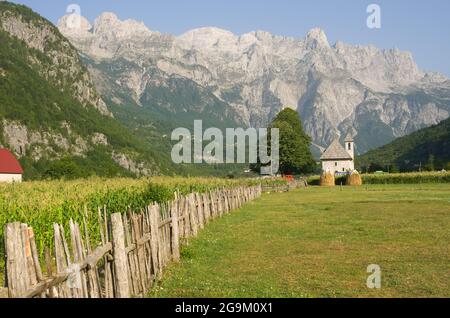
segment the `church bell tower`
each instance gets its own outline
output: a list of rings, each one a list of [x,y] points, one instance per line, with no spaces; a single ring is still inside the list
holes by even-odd
[[[352,158],[354,161],[355,157],[354,146],[354,141],[352,135],[349,133],[348,133],[344,141],[345,145],[345,149],[349,154]]]

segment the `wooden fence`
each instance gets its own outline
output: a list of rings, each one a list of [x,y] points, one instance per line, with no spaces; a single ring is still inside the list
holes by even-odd
[[[129,211],[125,214],[117,213],[107,216],[106,210],[99,210],[101,245],[95,248],[91,247],[87,221],[88,214],[84,212],[84,222],[81,226],[71,220],[69,224],[69,236],[65,235],[65,230],[62,225],[54,224],[54,245],[51,254],[50,249],[45,249],[45,259],[41,261],[37,251],[33,229],[26,224],[16,223],[7,224],[5,230],[6,266],[6,282],[9,298],[123,298],[144,296],[151,286],[162,277],[164,270],[171,261],[178,261],[180,257],[180,245],[184,244],[209,222],[240,207],[244,204],[260,196],[263,191],[260,186],[220,190],[202,194],[196,193],[183,197],[178,197],[172,202],[162,205],[154,204],[139,211]],[[44,269],[40,265],[45,264]]]

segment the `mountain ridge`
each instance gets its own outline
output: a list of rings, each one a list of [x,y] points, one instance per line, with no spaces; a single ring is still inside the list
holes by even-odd
[[[59,28],[82,54],[92,61],[90,69],[115,83],[139,105],[153,107],[160,102],[147,98],[146,90],[159,91],[175,77],[195,84],[193,90],[205,98],[219,100],[223,108],[237,125],[263,127],[285,106],[298,110],[306,130],[318,147],[325,147],[334,139],[352,131],[360,153],[375,148],[414,131],[435,124],[448,117],[450,113],[450,82],[443,75],[424,72],[417,66],[409,52],[403,52],[397,49],[383,50],[372,46],[350,45],[338,40],[334,45],[330,45],[323,30],[319,28],[312,29],[303,39],[273,35],[267,32],[259,31],[236,35],[229,31],[212,27],[194,29],[177,36],[151,31],[143,23],[130,20],[122,21],[114,14],[101,14],[90,30],[67,28],[68,15],[59,20]],[[98,69],[98,64],[109,64],[113,68],[117,60],[128,61],[112,73]],[[162,102],[177,116],[183,116],[183,112],[178,105],[174,105],[173,98]],[[108,90],[101,93],[119,102],[121,98]],[[172,94],[182,96],[176,87],[171,87]],[[219,111],[216,117],[220,120],[228,116]],[[201,118],[201,112],[192,112]],[[137,26],[134,30],[130,25]]]
[[[419,130],[409,135],[400,138],[382,147],[372,150],[356,159],[363,171],[370,170],[382,170],[388,167],[402,170],[403,171],[416,171],[420,169],[426,169],[430,170],[439,169],[450,169],[450,118],[436,125]]]

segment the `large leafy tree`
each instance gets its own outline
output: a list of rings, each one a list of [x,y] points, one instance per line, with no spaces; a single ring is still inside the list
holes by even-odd
[[[286,108],[279,113],[271,123],[270,128],[278,128],[280,135],[280,172],[284,174],[296,174],[307,173],[313,171],[315,167],[315,162],[310,150],[311,138],[304,132],[300,118],[298,113],[290,108]]]

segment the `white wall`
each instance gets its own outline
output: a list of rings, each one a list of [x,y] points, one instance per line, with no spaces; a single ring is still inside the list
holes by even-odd
[[[337,171],[339,172],[354,171],[354,161],[352,160],[342,160],[340,161],[322,161],[322,167],[323,171],[325,171],[329,170],[331,173],[335,173]],[[336,165],[337,162],[337,167]]]
[[[10,182],[8,183],[17,182],[22,182],[22,175],[20,174],[0,174],[0,182]]]

